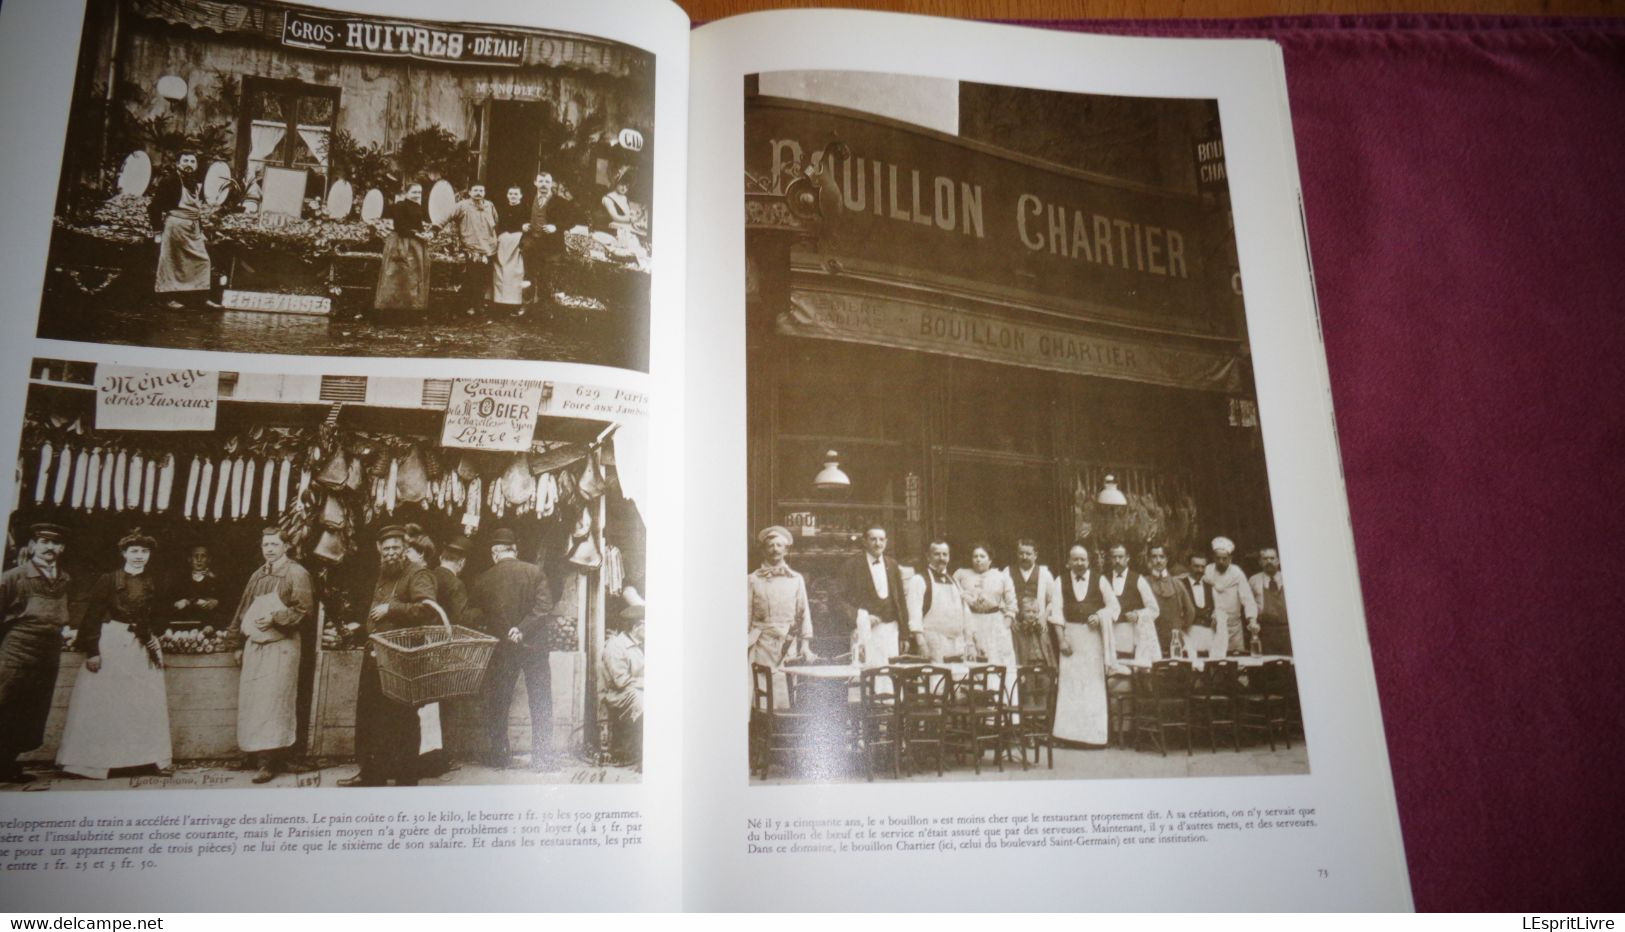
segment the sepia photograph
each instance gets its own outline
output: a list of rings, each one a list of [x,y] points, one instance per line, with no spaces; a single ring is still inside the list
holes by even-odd
[[[89,0],[79,55],[37,333],[46,338],[195,349],[318,355],[529,359],[589,363],[648,371],[655,68],[654,55],[621,43],[566,32],[388,18],[253,0]]]
[[[36,358],[31,366],[0,596],[0,786],[27,791],[225,787],[341,787],[638,782],[642,773],[647,397],[565,382],[173,370]]]
[[[744,86],[749,546],[749,764],[752,783],[1201,777],[1309,773],[1309,762],[1250,350],[1217,101],[1080,94],[881,73],[805,71],[749,75]]]

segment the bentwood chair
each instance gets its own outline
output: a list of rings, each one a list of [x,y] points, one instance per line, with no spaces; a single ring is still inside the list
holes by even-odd
[[[1241,698],[1238,663],[1230,660],[1208,660],[1204,665],[1191,699],[1193,726],[1206,732],[1211,752],[1216,752],[1217,737],[1221,729],[1228,730],[1231,745],[1239,754],[1239,709]]]
[[[1192,752],[1191,739],[1191,695],[1193,674],[1191,664],[1181,660],[1160,660],[1153,663],[1149,671],[1136,669],[1133,680],[1135,707],[1134,747],[1138,751],[1142,735],[1152,737],[1163,756],[1167,753],[1168,731],[1175,730],[1183,732],[1188,757]]]
[[[927,751],[935,759],[937,775],[942,777],[944,770],[946,733],[950,698],[953,692],[953,675],[947,667],[926,664],[921,666],[898,669],[898,684],[900,731],[904,757],[910,773],[916,773]]]
[[[1029,664],[1018,668],[1015,695],[1011,712],[1011,738],[1020,750],[1023,770],[1027,770],[1027,750],[1030,745],[1034,753],[1034,764],[1038,759],[1038,751],[1040,747],[1047,749],[1048,769],[1053,769],[1053,734],[1054,704],[1058,681],[1056,671],[1047,664]]]
[[[752,664],[752,700],[750,734],[753,747],[750,756],[753,768],[764,780],[768,777],[773,763],[779,759],[792,760],[815,749],[809,726],[812,722],[812,716],[804,713],[778,708],[774,697],[772,669],[762,664]]]
[[[1009,732],[1009,710],[1006,700],[1008,686],[1004,668],[991,665],[972,666],[956,685],[950,709],[947,745],[957,753],[969,754],[973,762],[975,773],[980,774],[981,758],[985,748],[991,747],[995,754],[996,765],[1001,773]]]
[[[862,756],[867,780],[873,781],[875,760],[877,756],[886,755],[891,759],[893,779],[901,777],[902,742],[900,677],[895,669],[889,666],[862,670],[859,681],[859,707],[856,711],[858,749]]]
[[[1296,684],[1292,661],[1284,659],[1268,660],[1248,672],[1248,689],[1242,696],[1239,726],[1244,733],[1256,732],[1267,738],[1272,752],[1276,751],[1276,734],[1280,735],[1287,748],[1292,746],[1290,736],[1292,703],[1295,698]]]

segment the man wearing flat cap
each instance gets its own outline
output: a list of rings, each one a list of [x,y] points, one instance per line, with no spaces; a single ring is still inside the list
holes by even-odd
[[[546,575],[540,567],[519,559],[516,537],[511,529],[499,528],[491,534],[490,551],[493,564],[473,583],[469,602],[482,632],[500,639],[482,686],[481,719],[487,765],[500,768],[511,766],[507,720],[517,679],[523,673],[531,721],[531,768],[539,772],[556,768],[552,752],[552,705],[547,628],[553,609],[553,599]]]
[[[40,523],[31,526],[27,561],[0,574],[0,782],[21,783],[31,779],[16,761],[18,756],[42,745],[62,650],[61,630],[69,621],[67,594],[70,578],[57,564],[65,548],[65,530],[56,524]]]
[[[1210,545],[1215,559],[1205,570],[1203,581],[1213,590],[1213,605],[1214,645],[1209,652],[1217,657],[1223,648],[1231,654],[1247,653],[1247,633],[1257,633],[1257,606],[1246,574],[1232,562],[1235,546],[1227,537],[1216,537]]]
[[[774,668],[787,656],[795,656],[807,648],[813,635],[807,591],[803,577],[787,565],[785,557],[793,542],[792,534],[783,526],[770,526],[756,536],[763,550],[763,564],[747,576],[749,605],[748,662]]]
[[[380,648],[370,643],[365,651],[358,687],[355,729],[356,754],[360,768],[354,777],[339,781],[340,786],[354,787],[381,786],[393,778],[398,786],[416,785],[418,779],[419,719],[416,707],[390,699],[382,690],[376,654]],[[441,614],[432,606],[436,595],[436,577],[425,565],[408,560],[406,528],[389,525],[378,532],[379,574],[367,620],[368,636],[399,629],[442,624]]]

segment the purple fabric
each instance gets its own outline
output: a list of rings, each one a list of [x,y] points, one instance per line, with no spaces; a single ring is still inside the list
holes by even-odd
[[[1625,139],[1625,21],[1406,15],[1229,21],[1041,23],[1058,28],[1146,34],[1268,37],[1282,44],[1372,650],[1416,904],[1423,910],[1588,911],[1622,907],[1621,852],[1625,832],[1625,565],[1612,546],[1625,523]]]

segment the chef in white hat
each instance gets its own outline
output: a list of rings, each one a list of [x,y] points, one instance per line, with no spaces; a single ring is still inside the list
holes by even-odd
[[[1246,634],[1258,632],[1257,607],[1246,573],[1232,562],[1235,545],[1230,539],[1221,536],[1213,539],[1210,546],[1215,560],[1206,567],[1203,579],[1212,588],[1214,597],[1213,614],[1215,632],[1213,653],[1217,655],[1218,645],[1227,644],[1229,654],[1246,654]]]
[[[764,529],[756,535],[764,556],[761,565],[748,575],[749,606],[748,663],[776,668],[786,656],[794,656],[807,649],[813,633],[807,591],[803,577],[788,566],[785,559],[794,539],[788,528],[775,525]]]

